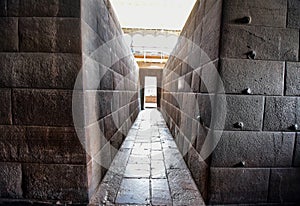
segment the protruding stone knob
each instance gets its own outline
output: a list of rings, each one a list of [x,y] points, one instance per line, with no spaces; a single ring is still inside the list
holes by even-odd
[[[252,19],[250,16],[246,16],[242,18],[236,20],[236,23],[243,24],[250,24]]]
[[[242,128],[244,127],[244,123],[242,122],[238,122],[233,125],[237,128],[243,129]]]
[[[246,94],[252,94],[252,92],[250,88],[248,88],[244,90],[243,93]]]
[[[248,60],[249,59],[255,59],[256,55],[256,52],[255,51],[251,51],[247,53]]]
[[[245,161],[242,161],[238,163],[233,166],[234,167],[245,167],[246,164]]]
[[[297,131],[299,128],[298,124],[295,124],[290,127],[290,128],[295,131]]]

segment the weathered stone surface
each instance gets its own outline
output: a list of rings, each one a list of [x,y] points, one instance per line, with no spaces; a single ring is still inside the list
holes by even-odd
[[[80,17],[80,0],[7,0],[8,14],[10,16],[30,17],[34,16],[39,17]]]
[[[286,89],[285,94],[288,95],[300,95],[300,63],[298,62],[287,62],[286,67]]]
[[[7,18],[1,17],[0,20],[0,29],[1,27],[0,34],[1,38],[0,39],[0,52],[14,52],[18,51],[19,47],[18,44],[19,40],[18,35],[18,19],[16,18]]]
[[[78,73],[81,68],[81,56],[74,54],[28,54],[24,53],[20,54],[13,54],[5,53],[0,55],[1,65],[1,69],[0,73],[4,72],[1,78],[0,85],[2,84],[5,86],[23,87],[36,88],[50,88],[69,89],[73,89]]]
[[[300,140],[299,133],[297,133],[295,145],[294,157],[293,166],[299,167],[300,165]]]
[[[14,120],[13,120],[15,124],[32,125],[41,125],[56,126],[54,125],[63,126],[73,126],[72,111],[72,91],[46,90],[35,90],[15,89],[12,94],[13,102],[13,110]]]
[[[64,165],[59,165],[29,164],[25,164],[23,168],[23,177],[24,197],[27,198],[42,200],[48,199],[49,200],[72,201],[74,203],[86,202],[88,198],[86,169],[86,166]]]
[[[11,101],[11,90],[9,89],[0,89],[0,98],[2,105],[0,108],[0,124],[12,124],[12,120]]]
[[[211,165],[214,167],[233,167],[241,162],[245,162],[245,167],[285,167],[292,166],[293,155],[293,151],[295,139],[295,133],[281,133],[259,132],[245,132],[247,131],[240,132],[234,131],[236,132],[223,132],[220,140],[212,155],[212,160]]]
[[[244,93],[249,87],[251,90],[251,94],[279,95],[283,94],[284,85],[282,84],[283,80],[284,72],[284,62],[268,61],[261,61],[259,60],[255,61],[251,60],[235,59],[222,59],[221,64],[220,71],[220,75],[223,81],[223,85],[226,93]]]
[[[254,130],[259,131],[262,127],[263,110],[264,104],[264,98],[260,96],[226,95],[220,95],[216,97],[215,113],[214,114],[215,124],[214,128],[218,129],[233,130]],[[220,112],[225,112],[226,110],[226,116],[225,123],[226,124],[222,125],[221,116],[225,116]],[[242,129],[236,126],[240,122],[244,123]],[[226,109],[225,107],[226,103],[227,105]]]
[[[266,27],[250,26],[230,25],[226,25],[223,29],[223,45],[221,51],[221,57],[240,58],[247,58],[247,54],[251,51],[255,51],[256,53],[255,59],[272,60],[285,60],[296,61],[298,60],[299,46],[299,31],[294,29],[286,29]]]
[[[299,119],[300,115],[300,99],[296,97],[267,97],[266,100],[265,116],[264,125],[264,130],[272,131],[285,130],[292,130],[293,125],[296,124],[300,124],[296,121]]]
[[[3,16],[7,16],[7,9],[8,11],[7,6],[7,1],[6,0],[2,0],[1,2],[0,0],[0,16],[2,17]]]
[[[287,26],[291,28],[300,28],[300,21],[299,23],[300,15],[300,2],[297,0],[288,0],[288,24]]]
[[[287,7],[286,0],[267,0],[263,1],[257,0],[247,0],[242,3],[238,0],[233,0],[229,1],[224,1],[224,13],[223,18],[225,23],[235,24],[239,24],[238,20],[242,19],[246,16],[251,16],[251,25],[267,26],[274,27],[280,27],[284,28],[286,25],[286,19]]]
[[[209,203],[212,204],[220,203],[224,204],[229,203],[233,204],[236,203],[254,203],[261,202],[259,203],[267,202],[268,194],[269,173],[269,169],[250,169],[228,168],[211,168],[210,179],[210,187],[211,195],[210,193]]]
[[[300,169],[298,168],[284,168],[280,169],[271,169],[270,183],[269,200],[271,202],[295,202],[295,203],[300,201],[299,193],[300,187]]]
[[[20,47],[20,51],[29,52],[56,52],[77,53],[81,53],[80,26],[80,20],[73,18],[20,18],[19,21]]]
[[[0,197],[3,198],[22,198],[23,193],[22,188],[22,175],[21,164],[15,163],[1,163],[0,166]]]

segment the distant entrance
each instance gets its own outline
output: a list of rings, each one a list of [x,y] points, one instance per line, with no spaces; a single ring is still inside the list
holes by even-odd
[[[144,107],[147,108],[156,108],[157,106],[157,77],[149,76],[145,76],[145,80],[144,95]]]

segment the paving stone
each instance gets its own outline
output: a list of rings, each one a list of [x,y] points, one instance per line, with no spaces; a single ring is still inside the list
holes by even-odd
[[[268,0],[264,1],[254,0],[255,1],[248,0],[244,1],[242,5],[238,0],[233,0],[231,1],[226,1],[224,5],[225,6],[223,10],[224,12],[223,19],[224,17],[224,22],[232,24],[242,24],[238,21],[246,16],[251,16],[251,25],[267,26],[274,27],[279,27],[284,28],[286,25],[286,21],[287,5],[285,0]]]
[[[53,0],[47,1],[49,0],[7,0],[8,14],[9,16],[30,17],[34,16],[41,17],[80,17],[80,1],[78,0]]]
[[[19,47],[18,44],[19,40],[18,35],[18,19],[16,18],[9,18],[1,17],[0,20],[0,27],[2,28],[0,31],[0,36],[6,38],[1,38],[0,43],[0,51],[3,52],[14,52],[18,51]]]
[[[127,164],[124,175],[124,177],[129,178],[150,178],[150,164]]]
[[[256,53],[255,59],[272,60],[281,60],[298,61],[298,56],[299,34],[298,30],[292,29],[285,29],[266,27],[249,26],[231,25],[226,25],[223,29],[223,46],[221,52],[222,57],[236,58],[240,58],[245,59],[250,51],[254,50]]]
[[[11,90],[9,89],[0,89],[0,97],[2,104],[2,106],[0,108],[0,124],[12,124],[12,116],[11,95]]]
[[[156,179],[161,179],[166,178],[166,171],[165,167],[164,162],[163,160],[152,160],[151,163],[151,178]]]
[[[282,203],[287,202],[298,202],[300,201],[300,197],[297,195],[299,191],[300,187],[300,169],[298,168],[279,168],[281,169],[273,168],[275,169],[271,169],[270,183],[269,200],[271,202],[278,202]]]
[[[15,163],[1,163],[0,166],[0,172],[1,170],[0,177],[0,194],[1,198],[22,198],[23,194],[22,187],[22,175],[21,164]]]
[[[172,205],[172,201],[168,185],[168,183],[167,179],[152,179],[151,182],[151,201],[152,205]]]
[[[27,52],[51,52],[74,53],[81,53],[80,42],[80,20],[73,18],[20,18],[19,21],[20,45],[20,51]]]
[[[264,125],[263,129],[269,131],[291,130],[291,128],[295,124],[297,124],[297,119],[299,119],[300,111],[299,103],[300,104],[299,98],[295,97],[267,97],[266,99],[265,116]]]
[[[244,131],[240,132],[228,132],[224,131],[221,138],[212,155],[211,165],[214,167],[233,167],[241,162],[245,162],[245,167],[287,167],[292,166],[293,155],[293,151],[295,139],[295,133],[287,133],[255,132],[248,132]]]
[[[121,184],[120,189],[117,196],[116,203],[119,204],[125,203],[126,204],[149,204],[150,202],[150,184],[149,179],[123,179],[122,183]]]
[[[222,59],[221,64],[220,75],[223,81],[223,85],[226,93],[244,93],[249,87],[251,90],[251,94],[277,95],[282,95],[283,93],[284,85],[282,84],[283,80],[284,68],[284,62],[270,61],[263,61],[257,60],[257,61],[242,59]]]
[[[299,96],[300,94],[300,63],[298,62],[287,62],[286,67],[286,87],[285,93],[286,95],[297,96],[295,95]]]
[[[257,169],[225,168],[210,168],[210,193],[209,204],[217,204],[222,202],[222,204],[231,203],[231,204],[238,203],[238,204],[245,203],[256,203],[258,202],[263,203],[267,203],[268,193],[269,173],[270,173],[269,169]]]
[[[288,0],[288,23],[287,27],[294,28],[300,28],[299,17],[300,19],[300,2],[296,0]]]
[[[46,125],[53,126],[57,125],[62,126],[73,126],[72,109],[72,91],[46,90],[34,90],[14,89],[12,94],[14,111],[13,109],[14,120],[13,120],[15,124],[32,125]]]
[[[24,197],[29,199],[46,200],[44,199],[50,200],[71,201],[74,203],[78,203],[87,201],[88,197],[87,191],[86,166],[57,165],[31,164],[27,164],[23,166],[23,191]]]

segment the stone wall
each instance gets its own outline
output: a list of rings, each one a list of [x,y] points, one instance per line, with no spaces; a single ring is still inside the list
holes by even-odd
[[[295,0],[242,1],[238,0],[206,1],[197,2],[181,35],[182,39],[174,50],[173,55],[168,62],[164,72],[162,110],[168,124],[204,198],[211,204],[244,203],[269,203],[300,202],[297,193],[300,189],[299,150],[299,141],[297,135],[299,127],[298,119],[300,114],[299,107],[299,28],[300,2]],[[208,139],[213,139],[206,149],[203,153],[203,146]],[[205,156],[218,143],[210,157]],[[200,52],[194,49],[196,45],[201,46]],[[221,37],[219,42],[219,30],[221,23]],[[191,67],[186,67],[184,62],[188,63]],[[209,56],[209,61],[202,56]],[[219,21],[222,13],[222,23]]]
[[[102,65],[100,60],[124,50],[121,39],[117,44],[112,44],[105,50],[110,52],[93,52],[101,45],[120,34],[121,30],[119,26],[108,1],[78,0],[0,0],[0,97],[2,105],[0,111],[0,204],[6,204],[2,198],[53,202],[86,203],[105,173],[105,169],[92,163],[90,155],[85,154],[96,150],[100,144],[106,152],[105,168],[109,167],[110,162],[135,118],[138,112],[136,83],[138,78],[136,67],[131,56],[124,56],[110,65]],[[99,87],[95,88],[89,86],[94,79],[88,78],[92,71],[94,75],[101,73],[106,77],[102,79],[97,79]],[[75,107],[75,126],[72,114],[72,95],[74,100],[81,100],[74,105],[83,107]],[[101,125],[103,136],[93,125]],[[108,140],[110,144],[101,145]],[[75,84],[76,92],[72,92]],[[93,92],[98,95],[88,95]],[[118,81],[122,86],[117,86]]]
[[[123,32],[111,6],[109,1],[97,0],[85,0],[81,2],[82,14],[81,29],[82,27],[83,77],[84,107],[84,125],[85,135],[81,136],[86,145],[86,149],[88,153],[88,171],[89,193],[91,199],[111,163],[137,116],[139,112],[138,89],[138,67],[130,50],[123,39]]]

